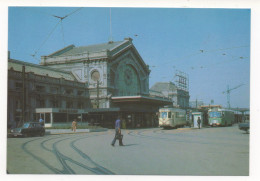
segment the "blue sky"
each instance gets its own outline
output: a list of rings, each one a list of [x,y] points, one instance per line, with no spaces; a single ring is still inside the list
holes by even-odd
[[[245,84],[231,92],[231,107],[249,107],[250,77],[250,9],[219,9],[165,8],[111,8],[112,20],[112,33],[113,41],[120,41],[127,37],[131,37],[135,46],[144,60],[150,67],[151,71],[150,78],[150,87],[155,83],[161,81],[171,81],[174,77],[175,70],[183,71],[189,75],[190,93],[190,100],[200,99],[204,101],[208,105],[212,99],[215,104],[220,104],[226,107],[227,101],[226,94],[222,94],[227,88],[227,84],[231,88],[241,84]],[[63,20],[61,24],[57,24],[59,20],[51,15],[64,16],[78,9],[77,7],[69,8],[65,8],[9,7],[8,30],[8,48],[11,53],[11,58],[38,64],[40,62],[34,59],[31,55],[37,51],[36,58],[49,54],[68,45],[73,44],[77,46],[82,46],[108,42],[110,35],[110,8],[83,8],[72,14]]]

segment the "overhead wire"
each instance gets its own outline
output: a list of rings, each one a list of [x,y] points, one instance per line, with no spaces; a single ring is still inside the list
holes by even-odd
[[[46,14],[50,16],[55,17],[60,19],[59,21],[54,27],[48,35],[44,40],[40,46],[35,52],[35,53],[31,55],[33,58],[39,61],[40,60],[36,58],[36,56],[38,52],[50,37],[55,30],[59,24],[61,24],[62,38],[64,46],[65,48],[65,43],[64,32],[63,27],[62,20],[77,12],[78,11],[84,7],[80,7],[68,14],[63,17],[58,16],[43,12],[44,11],[39,11],[39,12]]]
[[[61,19],[61,25],[62,37],[64,46],[65,48],[65,44],[64,33],[62,21]]]
[[[228,63],[239,60],[245,60],[249,58],[250,57],[236,56],[232,56],[231,54],[231,58],[228,60],[223,60],[223,61],[210,64],[206,65],[207,66],[203,65],[205,66],[200,65],[199,67],[195,68],[196,67],[191,67],[192,70],[200,68],[201,69],[206,69],[211,68],[215,65],[224,64],[224,63]],[[225,55],[227,54],[223,54],[221,55]]]
[[[81,7],[77,9],[70,13],[63,17],[65,18],[73,14],[83,8],[84,7]]]
[[[213,65],[218,65],[228,63],[239,60],[243,59],[247,59],[249,57],[242,57],[244,56],[237,57],[239,56],[235,56],[229,55],[232,57],[228,60],[224,60],[216,63],[211,64],[204,66],[206,65],[200,65],[200,67],[198,68],[203,69],[209,69],[213,67],[215,66]],[[249,46],[239,46],[241,47],[236,47],[221,49],[217,49],[209,51],[204,51],[207,52],[214,52],[222,50],[226,50],[236,48],[247,47]],[[223,56],[227,56],[230,54],[222,53]],[[192,67],[191,67],[193,71],[196,68]],[[196,69],[198,69],[197,67]]]
[[[44,40],[40,46],[35,52],[32,56],[35,57],[36,56],[38,52],[49,38],[54,31],[61,22],[60,20],[54,27],[48,35]]]
[[[249,47],[249,45],[244,45],[242,46],[236,46],[227,48],[223,48],[208,50],[203,50],[202,48],[203,52],[213,52],[227,50],[239,48],[242,48]]]
[[[198,50],[197,53],[193,53],[189,55],[183,57],[177,60],[167,62],[163,64],[163,65],[176,62],[176,61],[185,60],[189,58],[194,57],[194,56],[206,53],[216,52],[225,50],[229,50],[239,48],[251,47],[248,45],[243,45],[241,46],[236,46],[225,48],[221,48],[208,50],[202,49]],[[233,61],[234,58],[231,59],[233,60],[227,61],[226,60],[222,62],[221,63],[225,63],[228,62]],[[245,59],[249,57],[242,57],[242,56],[236,59]],[[200,68],[204,68],[206,67],[201,65]],[[222,53],[222,55],[226,55],[226,53]],[[195,69],[195,67],[190,67],[193,69]],[[220,63],[216,63],[216,64],[220,64]]]
[[[60,19],[61,25],[61,29],[63,44],[65,48],[66,43],[65,45],[65,41],[64,30],[62,20],[63,20],[76,12],[83,8],[84,7],[81,7],[77,9],[66,15],[62,17],[54,15],[52,15],[52,16]]]
[[[210,52],[215,52],[220,51],[233,49],[240,48],[251,47],[248,45],[243,45],[241,46],[237,46],[225,48],[221,48],[209,50],[201,49],[199,50],[195,53],[189,54],[191,55],[184,56],[177,60],[173,60],[175,61],[178,61],[187,59],[196,55],[197,55]],[[173,61],[169,62],[166,62],[166,64],[168,63],[172,63]]]

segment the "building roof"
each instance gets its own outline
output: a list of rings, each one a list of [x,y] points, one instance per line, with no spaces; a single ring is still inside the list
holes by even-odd
[[[90,53],[103,51],[107,50],[110,51],[112,50],[119,45],[123,43],[123,41],[112,42],[111,40],[111,42],[100,44],[86,46],[82,46],[76,47],[75,45],[71,45],[64,48],[53,53],[49,55],[48,56],[48,57],[63,56],[80,55],[78,54]]]
[[[149,73],[150,72],[149,68],[145,63],[133,44],[131,38],[126,38],[122,41],[118,41],[114,42],[112,41],[105,43],[93,45],[76,47],[75,45],[71,45],[57,51],[46,56],[41,56],[41,65],[50,66],[60,64],[76,63],[76,62],[97,60],[106,59],[114,60],[124,52],[131,50],[137,58],[144,70]]]
[[[150,90],[154,91],[158,91],[160,92],[168,90],[175,91],[173,90],[177,90],[177,87],[174,83],[170,82],[158,82],[154,84],[150,89]]]
[[[48,75],[49,77],[58,78],[64,78],[64,79],[73,81],[76,80],[74,76],[69,72],[43,66],[26,62],[21,61],[12,59],[9,59],[8,62],[8,70],[12,69],[15,71],[23,72],[22,71],[23,64],[25,67],[25,72],[31,72],[37,75],[45,76]]]

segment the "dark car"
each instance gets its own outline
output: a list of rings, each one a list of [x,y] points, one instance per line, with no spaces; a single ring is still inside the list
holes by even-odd
[[[12,136],[21,136],[25,137],[30,136],[37,136],[35,135],[44,136],[45,134],[45,130],[44,125],[43,127],[40,123],[36,122],[26,122],[22,127],[18,128],[11,129],[9,135]]]
[[[250,133],[250,123],[248,122],[244,123],[240,123],[239,125],[239,129],[242,130],[246,131],[246,133]]]

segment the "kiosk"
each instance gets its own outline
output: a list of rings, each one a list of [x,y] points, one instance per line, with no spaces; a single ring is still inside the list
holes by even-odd
[[[201,120],[200,126],[201,128],[204,124],[203,121],[204,123],[203,117],[203,113],[201,112],[193,112],[192,114],[193,126],[194,128],[198,128],[198,124],[197,121],[199,116]]]

